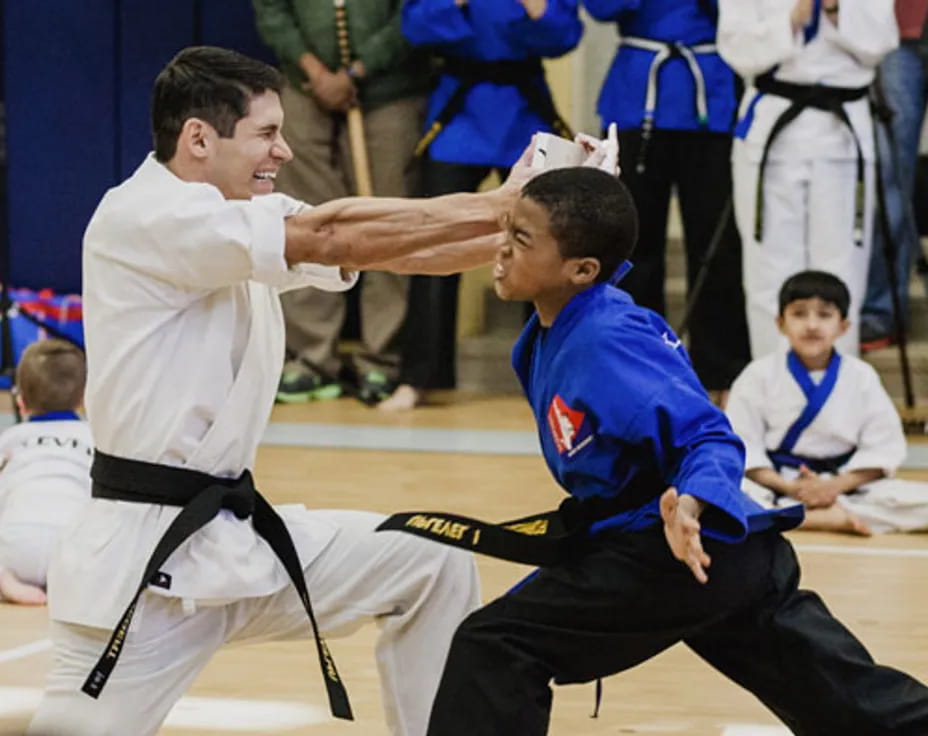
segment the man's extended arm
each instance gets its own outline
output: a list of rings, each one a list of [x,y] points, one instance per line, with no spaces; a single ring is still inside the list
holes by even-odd
[[[368,266],[366,270],[380,270],[403,274],[448,275],[472,269],[492,262],[506,236],[502,231],[487,235],[426,249],[389,261]]]
[[[420,250],[497,234],[500,230],[501,217],[509,208],[520,190],[513,186],[505,186],[489,192],[451,194],[428,199],[374,198],[349,198],[332,201],[288,218],[285,225],[286,231],[285,257],[289,266],[304,261],[358,270],[398,260]]]

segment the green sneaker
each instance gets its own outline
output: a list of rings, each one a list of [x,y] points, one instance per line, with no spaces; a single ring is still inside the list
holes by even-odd
[[[342,387],[338,382],[330,381],[326,382],[320,376],[299,371],[288,370],[282,374],[275,400],[279,403],[303,403],[315,400],[326,400],[339,398],[342,393]]]
[[[396,387],[395,382],[389,380],[385,374],[377,370],[366,372],[360,379],[357,394],[357,398],[365,404],[371,406],[378,404],[382,401],[391,396]]]

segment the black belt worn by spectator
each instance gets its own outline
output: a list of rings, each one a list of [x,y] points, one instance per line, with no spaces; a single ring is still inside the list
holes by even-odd
[[[550,93],[544,83],[544,70],[540,59],[483,61],[453,57],[444,57],[440,73],[457,78],[458,85],[448,100],[436,115],[430,127],[417,143],[413,158],[421,157],[445,126],[463,110],[466,99],[475,86],[484,82],[491,82],[497,85],[511,85],[517,88],[530,109],[552,128],[557,135],[570,139],[574,137],[572,130],[557,111]]]
[[[557,509],[500,523],[494,523],[442,512],[402,512],[391,515],[377,527],[377,531],[401,531],[441,543],[513,562],[544,567],[555,566],[568,560],[580,551],[591,527],[595,522],[641,507],[658,496],[667,486],[651,473],[640,473],[615,496],[597,496],[581,500],[572,496],[565,499]]]
[[[864,234],[865,165],[861,144],[844,107],[845,103],[861,99],[867,95],[870,87],[849,88],[829,86],[820,84],[808,85],[785,82],[774,78],[772,72],[757,78],[754,83],[757,90],[765,94],[770,94],[788,99],[792,104],[776,119],[765,144],[759,169],[756,190],[754,239],[760,244],[763,235],[764,175],[771,146],[781,131],[807,108],[813,108],[834,114],[849,130],[855,143],[857,159],[855,198],[854,240],[856,246],[862,246]]]
[[[93,497],[132,502],[183,507],[157,544],[147,564],[136,592],[113,632],[105,651],[82,687],[83,692],[94,698],[99,697],[121,653],[139,597],[145,588],[158,578],[160,568],[177,547],[215,517],[221,509],[229,509],[241,520],[252,517],[255,531],[266,541],[282,563],[298,592],[312,627],[331,710],[335,717],[353,720],[348,696],[327,646],[319,631],[311,605],[299,556],[284,522],[269,503],[256,491],[251,473],[246,469],[237,479],[220,478],[196,471],[111,456],[96,450],[91,471]]]

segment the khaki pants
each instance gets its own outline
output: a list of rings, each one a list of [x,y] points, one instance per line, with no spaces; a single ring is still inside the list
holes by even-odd
[[[285,116],[283,134],[293,151],[294,159],[283,167],[277,179],[278,190],[314,205],[356,193],[346,124],[321,108],[311,97],[288,87],[281,93]],[[422,129],[426,102],[423,97],[410,97],[386,104],[364,113],[364,126],[374,194],[378,196],[411,196],[417,191],[417,167],[409,167],[414,148]],[[358,371],[365,372],[377,368],[395,379],[399,364],[398,335],[406,313],[407,276],[371,271],[363,274],[360,299],[361,349],[357,357]],[[308,288],[281,295],[287,330],[287,349],[290,354],[308,361],[329,375],[336,375],[341,365],[337,352],[337,343],[346,311],[345,295]]]

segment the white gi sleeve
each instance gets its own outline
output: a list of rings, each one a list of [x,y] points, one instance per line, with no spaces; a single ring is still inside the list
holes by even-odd
[[[189,292],[210,291],[253,279],[272,282],[287,273],[284,257],[284,223],[285,201],[226,200],[216,188],[206,184],[172,180],[166,185],[163,179],[146,186],[119,187],[107,193],[87,228],[84,239],[85,256],[98,256]]]
[[[887,477],[891,477],[904,460],[906,455],[906,442],[900,417],[891,399],[882,385],[879,376],[873,368],[867,364],[861,364],[862,377],[859,396],[860,428],[856,451],[845,466],[844,471],[881,468]]]
[[[774,12],[766,7],[764,0],[720,0],[717,39],[718,50],[723,59],[742,77],[755,77],[799,53],[804,48],[803,32],[793,33],[790,16],[792,4],[784,4]]]
[[[884,56],[899,45],[899,35],[893,0],[841,0],[836,27],[829,21],[823,19],[821,25],[823,36],[855,57],[864,67],[875,68]]]
[[[765,420],[763,407],[767,389],[764,384],[762,366],[756,361],[747,366],[731,385],[725,411],[734,431],[741,439],[745,446],[745,469],[772,468],[773,465],[766,453],[765,434]]]
[[[328,266],[311,263],[298,263],[279,273],[271,263],[271,270],[260,278],[256,275],[255,279],[275,286],[282,292],[309,286],[332,292],[345,291],[351,288],[357,283],[359,276],[357,272],[345,270],[337,266]],[[312,207],[309,204],[280,193],[275,193],[252,200],[256,205],[273,209],[278,207],[285,219]]]

